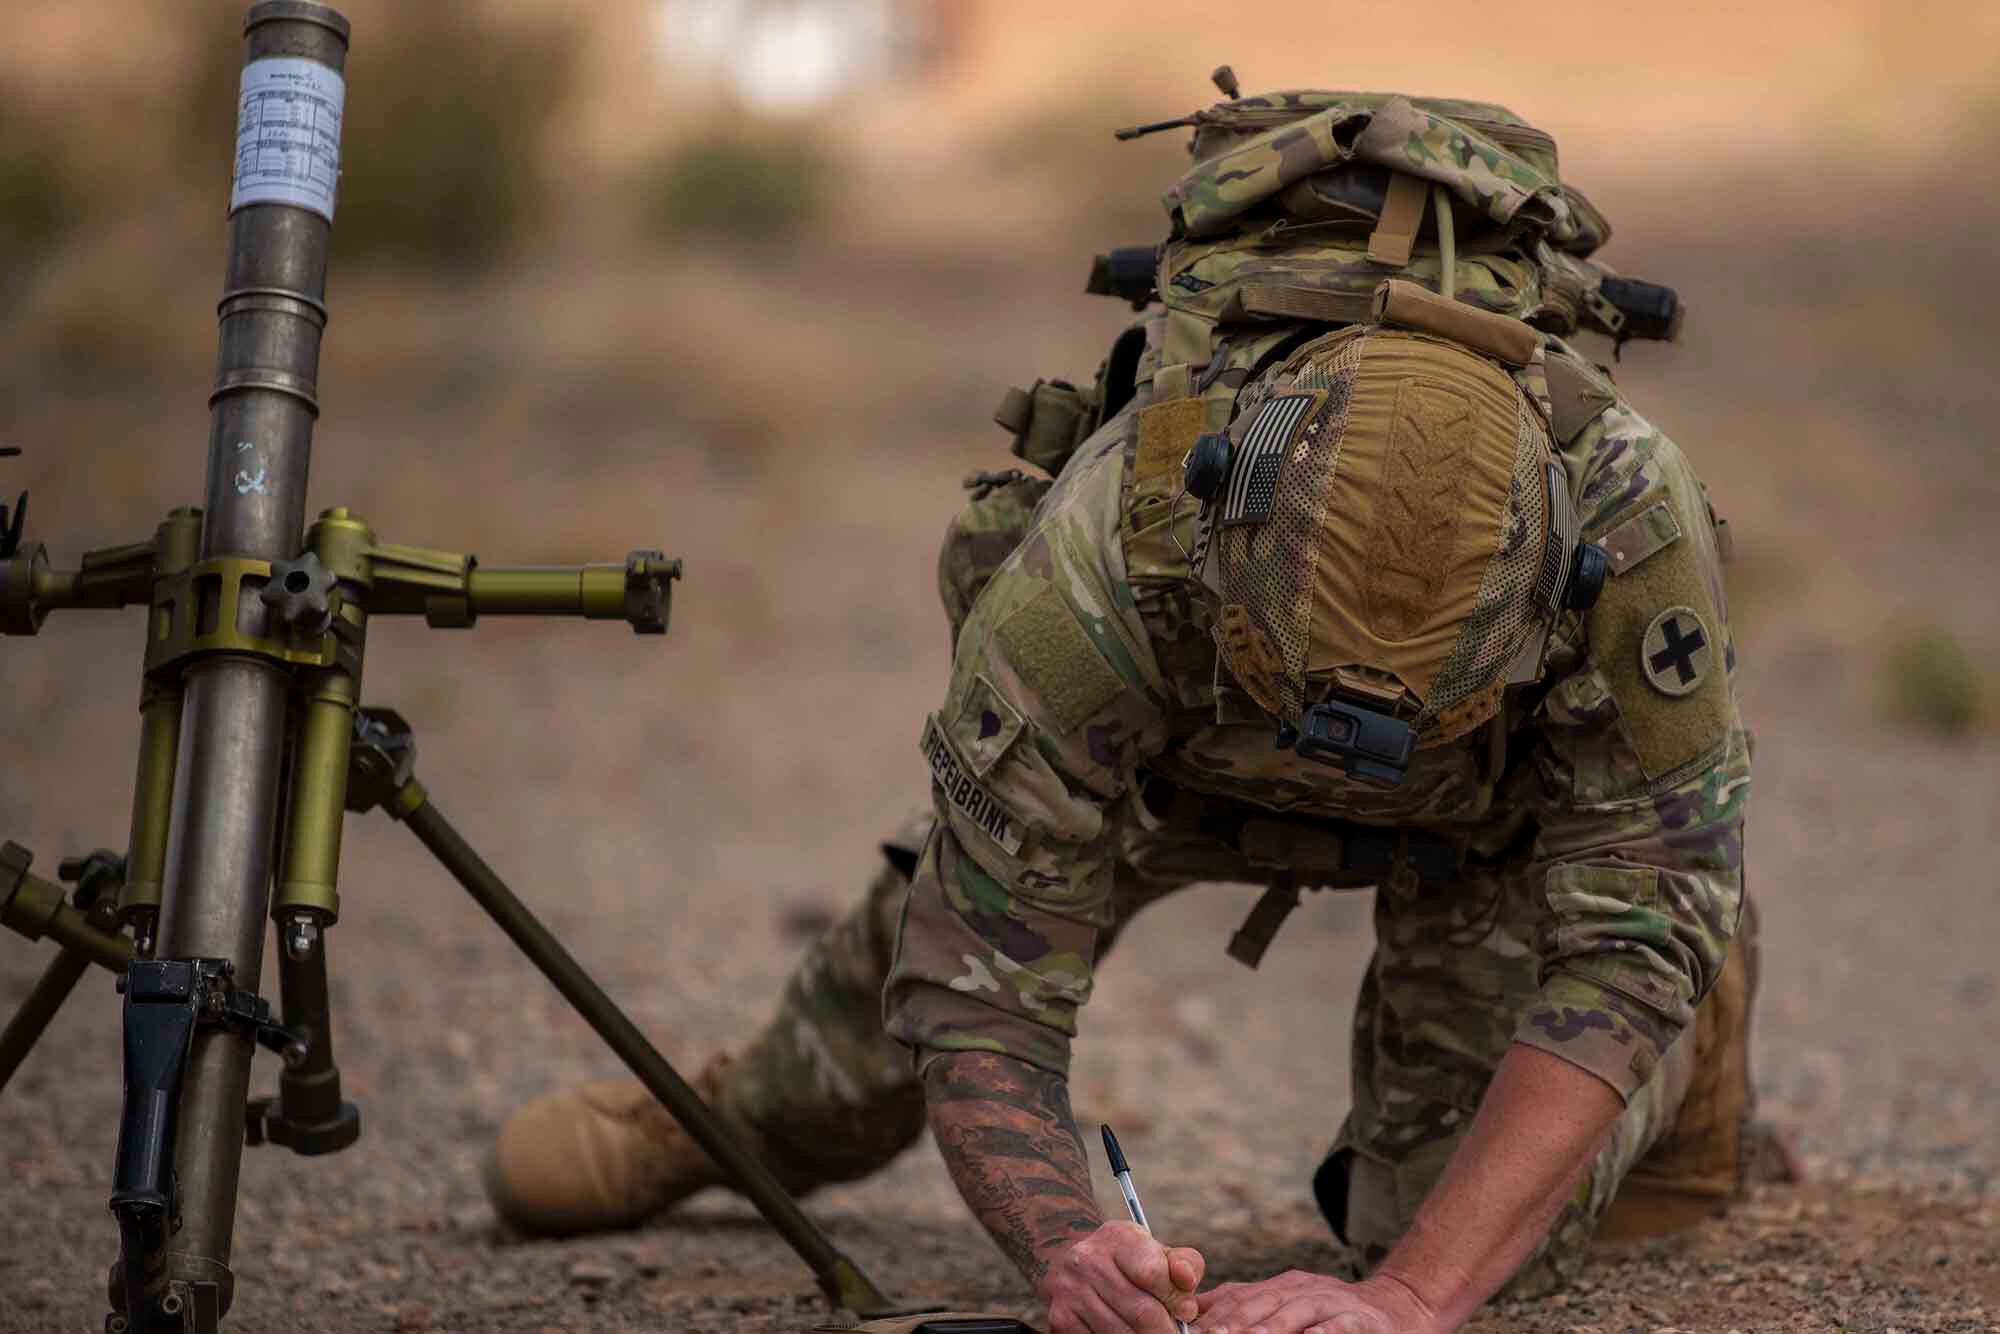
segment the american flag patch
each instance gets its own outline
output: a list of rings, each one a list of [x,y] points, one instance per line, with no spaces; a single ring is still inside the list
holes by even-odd
[[[1276,395],[1262,407],[1244,437],[1233,466],[1222,509],[1221,522],[1224,526],[1264,522],[1271,518],[1285,453],[1299,424],[1317,396],[1308,392]]]

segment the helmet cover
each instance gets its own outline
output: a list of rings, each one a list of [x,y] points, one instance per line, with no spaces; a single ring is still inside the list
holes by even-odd
[[[1398,699],[1394,709],[1417,729],[1420,746],[1437,746],[1472,731],[1495,715],[1515,661],[1539,646],[1560,603],[1574,532],[1568,489],[1542,416],[1506,369],[1456,343],[1394,328],[1358,325],[1313,341],[1243,394],[1234,426],[1231,473],[1211,510],[1213,577],[1223,600],[1216,636],[1229,671],[1265,711],[1294,724],[1338,682]]]

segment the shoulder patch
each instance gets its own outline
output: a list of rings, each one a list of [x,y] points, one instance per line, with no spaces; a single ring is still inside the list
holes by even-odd
[[[1657,781],[1717,750],[1726,740],[1734,706],[1723,658],[1725,626],[1704,568],[1701,544],[1675,540],[1608,582],[1587,623],[1591,654],[1617,705],[1620,725],[1648,781]]]
[[[1002,620],[994,632],[1008,664],[1041,699],[1057,732],[1070,733],[1115,700],[1125,690],[1125,682],[1106,660],[1059,591],[1048,585]]]
[[[1649,625],[1640,646],[1641,666],[1648,682],[1663,694],[1676,698],[1692,694],[1706,678],[1714,660],[1713,636],[1699,612],[1689,606],[1674,606],[1660,613]]]

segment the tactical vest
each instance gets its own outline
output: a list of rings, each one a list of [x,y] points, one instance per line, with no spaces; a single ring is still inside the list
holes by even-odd
[[[1164,196],[1172,227],[1167,242],[1098,256],[1086,290],[1123,298],[1149,314],[1121,335],[1089,388],[1053,380],[1011,392],[995,419],[1013,436],[1016,454],[1055,476],[1085,440],[1133,401],[1122,531],[1126,572],[1169,674],[1214,662],[1212,600],[1202,594],[1194,505],[1186,503],[1184,465],[1201,435],[1229,429],[1244,390],[1301,345],[1343,324],[1385,323],[1448,339],[1506,368],[1561,444],[1574,440],[1616,397],[1606,377],[1560,340],[1581,327],[1624,339],[1677,337],[1682,311],[1672,290],[1616,277],[1589,259],[1610,235],[1609,224],[1581,193],[1559,181],[1555,140],[1502,108],[1483,103],[1334,92],[1296,92],[1231,100],[1192,115],[1119,133],[1124,138],[1180,126],[1193,129],[1193,168]],[[1475,755],[1471,806],[1489,802],[1516,712],[1462,751]],[[1264,713],[1218,672],[1207,700],[1218,724],[1261,719]],[[1396,857],[1426,877],[1457,868],[1436,846],[1408,844]],[[1362,819],[1425,820],[1392,801]],[[1480,811],[1433,812],[1446,825]]]

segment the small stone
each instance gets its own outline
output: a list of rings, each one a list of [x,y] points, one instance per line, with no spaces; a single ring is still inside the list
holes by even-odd
[[[449,1216],[450,1227],[459,1232],[480,1233],[489,1229],[495,1221],[495,1216],[489,1206],[482,1204],[470,1204],[452,1210]]]
[[[598,1262],[586,1261],[577,1261],[568,1267],[567,1277],[570,1282],[582,1286],[597,1286],[610,1283],[617,1278],[617,1272],[609,1266]]]
[[[434,1317],[432,1309],[427,1305],[420,1303],[408,1303],[399,1310],[396,1320],[396,1329],[400,1331],[415,1332],[431,1330],[434,1326]]]

